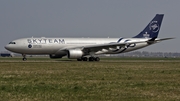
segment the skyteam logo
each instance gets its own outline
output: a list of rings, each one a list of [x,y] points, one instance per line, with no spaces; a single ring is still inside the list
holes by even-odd
[[[159,26],[157,21],[152,21],[149,25],[150,30],[153,30],[151,31],[155,33],[159,31]]]
[[[146,31],[144,35],[143,33],[143,37],[145,38],[149,38],[150,36]]]
[[[32,45],[30,44],[29,43],[28,48],[32,48]]]

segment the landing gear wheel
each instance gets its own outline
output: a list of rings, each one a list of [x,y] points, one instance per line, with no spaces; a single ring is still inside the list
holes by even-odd
[[[89,61],[94,61],[94,57],[89,57]]]
[[[82,59],[80,58],[78,58],[77,61],[82,61]]]
[[[22,54],[23,58],[22,60],[25,61],[27,60],[26,55],[27,54]]]
[[[87,57],[80,57],[82,58],[78,58],[77,61],[87,61],[88,60]]]
[[[95,57],[94,60],[96,61],[100,61],[100,58],[99,57]]]
[[[25,61],[28,59],[26,58],[21,59],[24,61]]]
[[[88,60],[87,57],[82,57],[83,62],[84,61],[87,61]]]

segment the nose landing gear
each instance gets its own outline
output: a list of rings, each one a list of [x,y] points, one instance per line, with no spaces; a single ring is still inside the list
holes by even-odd
[[[26,55],[24,54],[22,54],[23,58],[22,60],[25,61],[27,60]]]

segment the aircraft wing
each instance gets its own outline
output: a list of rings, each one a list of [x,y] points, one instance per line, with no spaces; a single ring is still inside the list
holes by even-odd
[[[92,52],[96,52],[101,50],[104,49],[114,48],[121,47],[126,47],[131,44],[142,43],[147,42],[145,41],[132,41],[134,42],[129,42],[121,43],[113,42],[105,44],[98,44],[94,45],[80,46],[67,47],[63,49],[59,49],[61,50],[65,50],[66,51],[72,49],[80,49],[86,53]]]
[[[147,42],[145,41],[140,41],[136,42],[130,42],[120,43],[114,42],[106,44],[102,44],[92,45],[85,46],[81,49],[84,51],[91,52],[96,52],[103,49],[115,48],[120,47],[125,47],[131,44],[140,43]]]
[[[92,52],[96,52],[102,50],[103,49],[107,49],[114,48],[115,49],[119,47],[126,47],[131,44],[142,43],[146,42],[150,44],[155,43],[153,42],[158,42],[171,39],[175,39],[173,38],[163,38],[161,39],[156,39],[152,41],[151,40],[143,41],[132,41],[128,42],[128,41],[123,43],[111,42],[112,43],[102,44],[89,45],[85,46],[79,46],[67,47],[63,49],[60,50],[64,50],[77,49],[80,49],[86,53]]]

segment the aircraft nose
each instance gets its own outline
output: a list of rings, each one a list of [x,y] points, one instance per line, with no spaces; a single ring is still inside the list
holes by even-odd
[[[9,47],[11,46],[7,45],[3,47],[8,50],[11,48]]]

